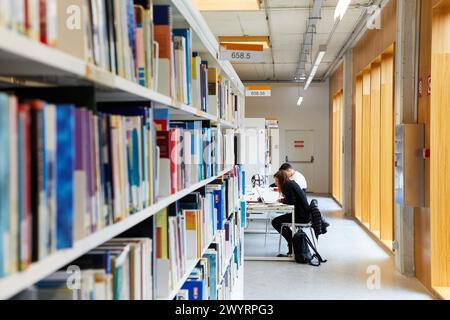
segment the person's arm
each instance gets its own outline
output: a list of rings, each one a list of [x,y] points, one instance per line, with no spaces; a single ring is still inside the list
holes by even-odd
[[[308,200],[304,191],[296,184],[297,185],[293,186],[294,191],[298,197],[299,198],[304,210],[306,210],[310,207],[309,206]]]
[[[295,191],[293,187],[293,185],[296,183],[287,182],[283,187],[284,190],[283,191],[284,198],[281,202],[287,205],[295,205]]]

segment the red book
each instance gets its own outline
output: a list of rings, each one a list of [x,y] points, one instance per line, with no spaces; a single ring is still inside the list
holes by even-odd
[[[47,35],[47,5],[46,0],[40,0],[39,2],[40,22],[40,41],[45,44],[49,43],[48,42]]]
[[[180,156],[180,140],[179,136],[178,129],[170,129],[170,139],[169,143],[170,157],[171,182],[171,193],[173,194],[179,191],[178,185],[179,173],[179,166],[181,165]]]

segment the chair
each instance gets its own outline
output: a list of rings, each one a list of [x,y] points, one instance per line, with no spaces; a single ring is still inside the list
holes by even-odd
[[[311,223],[305,224],[296,223],[295,226],[296,230],[301,229],[308,229],[310,230],[311,238],[315,250],[316,249],[317,251],[317,246],[315,233]],[[286,227],[290,228],[292,224],[293,223],[283,223],[281,226],[281,231]],[[282,234],[280,231],[279,240],[279,254],[281,251],[281,246]]]

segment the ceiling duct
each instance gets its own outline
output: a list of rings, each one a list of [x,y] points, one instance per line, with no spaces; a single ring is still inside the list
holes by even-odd
[[[321,10],[324,0],[314,0],[313,5],[310,11],[307,28],[304,38],[302,48],[300,54],[300,61],[295,74],[295,80],[305,82],[307,74],[306,71],[306,65],[311,59],[313,44],[314,36],[316,32],[316,27],[318,23],[321,19]]]

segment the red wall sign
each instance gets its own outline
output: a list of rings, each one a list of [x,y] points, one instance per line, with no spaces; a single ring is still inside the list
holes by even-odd
[[[294,148],[300,149],[298,148],[302,148],[306,147],[304,145],[304,141],[294,141]]]

